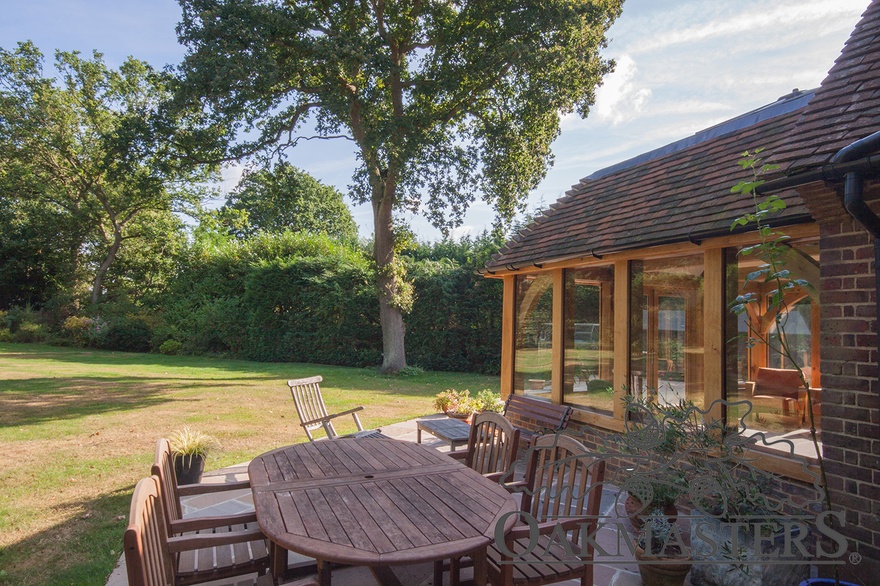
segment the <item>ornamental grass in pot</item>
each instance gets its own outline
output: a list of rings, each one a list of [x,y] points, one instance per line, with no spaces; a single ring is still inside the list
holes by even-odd
[[[178,485],[200,483],[204,470],[206,456],[220,445],[214,437],[192,429],[185,427],[171,433],[168,438],[171,451],[174,458],[176,476]]]

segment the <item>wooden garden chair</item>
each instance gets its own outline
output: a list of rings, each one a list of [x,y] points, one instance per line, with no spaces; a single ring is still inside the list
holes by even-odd
[[[302,427],[310,441],[315,441],[312,432],[322,428],[329,439],[363,437],[384,438],[379,429],[364,430],[357,413],[365,408],[362,406],[329,415],[322,396],[319,384],[324,379],[320,376],[289,380],[288,383]],[[332,420],[351,415],[357,427],[358,431],[354,433],[340,436],[336,431]]]
[[[246,480],[218,483],[205,483],[181,485],[177,484],[174,465],[174,460],[169,441],[163,437],[157,441],[151,474],[158,476],[162,484],[162,491],[169,528],[174,522],[183,518],[183,510],[181,502],[181,497],[202,495],[212,493],[217,493],[235,490],[250,489],[250,481]],[[241,518],[243,523],[254,518],[251,512],[235,518]]]
[[[465,465],[484,475],[492,480],[499,481],[508,475],[512,481],[512,467],[515,462],[521,431],[517,428],[505,417],[497,413],[485,412],[474,416],[466,449],[450,452],[449,456],[457,459],[464,460]]]
[[[493,586],[534,585],[554,583],[579,578],[582,586],[593,586],[593,546],[588,541],[585,555],[568,555],[554,531],[560,524],[570,542],[568,550],[579,554],[582,550],[579,541],[584,523],[589,536],[596,533],[606,461],[593,456],[585,446],[570,436],[559,433],[536,437],[530,447],[520,509],[537,520],[539,531],[538,545],[531,552],[525,553],[530,543],[531,527],[517,524],[506,536],[505,543],[508,551],[521,554],[515,560],[506,556],[492,543],[488,549],[488,579]]]
[[[513,470],[519,445],[520,431],[508,419],[497,413],[485,412],[474,416],[466,449],[450,452],[449,456],[462,460],[466,465],[494,481],[501,482],[513,480]],[[450,586],[458,585],[460,567],[464,566],[460,558],[455,558],[447,565],[441,560],[434,563],[434,584],[442,584],[442,574],[448,567],[450,570]]]
[[[245,531],[230,531],[207,534],[197,533],[175,536],[169,533],[159,477],[153,476],[143,479],[136,485],[131,503],[129,524],[124,534],[124,547],[129,586],[180,586],[207,582],[257,572],[261,574],[255,581],[258,586],[273,585],[272,577],[262,573],[269,565],[254,565],[249,562],[240,562],[238,556],[227,560],[230,555],[239,556],[258,540],[262,540],[262,533],[256,528]],[[187,557],[202,564],[197,571],[181,571],[179,561]],[[244,580],[240,578],[235,580],[234,585],[254,584],[254,580]],[[208,559],[217,560],[205,563]],[[193,528],[199,523],[195,520]],[[230,563],[223,565],[224,560]]]
[[[234,541],[227,545],[221,543],[201,551],[189,550],[180,551],[176,557],[177,579],[174,584],[187,584],[205,581],[204,576],[212,576],[216,579],[269,569],[269,551],[267,541],[258,527],[256,515],[253,511],[230,515],[183,518],[180,496],[200,495],[250,487],[249,480],[215,484],[177,485],[172,454],[168,441],[162,437],[157,443],[152,473],[158,482],[166,533],[171,536],[204,537],[228,535],[232,539],[242,536],[242,541]]]

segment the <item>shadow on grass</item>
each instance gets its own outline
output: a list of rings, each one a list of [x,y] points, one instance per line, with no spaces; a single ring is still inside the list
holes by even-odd
[[[155,385],[152,379],[132,377],[122,378],[73,377],[69,378],[38,378],[13,380],[0,382],[0,427],[15,427],[40,423],[47,421],[67,420],[91,415],[144,408],[176,400],[163,393],[164,389]]]
[[[77,511],[77,515],[64,522],[0,549],[0,568],[4,569],[5,575],[0,574],[0,585],[19,586],[38,584],[50,586],[71,584],[103,586],[116,564],[123,550],[123,534],[128,522],[128,516],[133,485],[95,499],[64,505]]]
[[[172,369],[205,369],[242,375],[228,380],[275,381],[279,389],[284,389],[288,379],[322,375],[325,381],[323,386],[344,391],[360,391],[397,394],[415,397],[428,397],[449,387],[479,389],[498,387],[498,377],[478,374],[428,371],[414,376],[381,375],[376,368],[364,368],[302,363],[269,363],[211,357],[179,356],[167,356],[156,354],[130,353],[24,344],[0,344],[0,360],[46,360],[93,366],[162,367]],[[199,377],[197,373],[180,372],[183,381],[190,382],[201,379],[216,384],[226,379],[210,376]],[[174,377],[169,373],[156,375],[156,379]]]

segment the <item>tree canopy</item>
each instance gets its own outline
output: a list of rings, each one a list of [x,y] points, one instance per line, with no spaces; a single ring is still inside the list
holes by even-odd
[[[12,52],[0,48],[0,183],[5,198],[18,200],[17,210],[44,210],[59,217],[56,225],[76,228],[64,234],[64,247],[68,249],[71,279],[89,275],[92,303],[100,301],[106,277],[126,241],[155,236],[156,221],[166,226],[175,224],[169,213],[199,201],[210,168],[190,162],[182,151],[199,136],[193,125],[197,111],[177,110],[173,116],[163,106],[169,98],[169,75],[154,71],[148,64],[129,57],[117,71],[107,67],[98,51],[88,60],[75,52],[56,52],[55,65],[58,76],[44,76],[43,54],[28,41]]]
[[[445,230],[460,223],[469,205],[479,196],[492,204],[502,218],[510,219],[552,163],[550,145],[559,132],[560,116],[575,110],[585,117],[594,99],[594,89],[612,66],[599,55],[607,29],[620,12],[622,0],[518,2],[514,1],[365,0],[361,1],[180,0],[184,15],[177,32],[189,49],[180,70],[183,81],[178,97],[184,104],[202,104],[232,146],[231,156],[294,145],[306,138],[343,138],[354,142],[360,165],[354,172],[351,194],[357,201],[370,202],[374,215],[374,258],[377,266],[380,313],[383,335],[383,370],[394,371],[405,366],[403,313],[409,305],[404,272],[397,259],[394,213],[404,209],[423,213],[436,226]]]
[[[246,172],[236,187],[228,197],[224,208],[246,213],[245,221],[231,227],[236,236],[243,237],[251,236],[260,231],[278,233],[286,230],[325,234],[347,242],[357,242],[358,234],[357,227],[341,193],[333,187],[324,185],[307,173],[284,161],[271,168],[265,168]]]

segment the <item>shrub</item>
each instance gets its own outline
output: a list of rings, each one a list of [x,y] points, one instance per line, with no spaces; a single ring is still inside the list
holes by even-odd
[[[43,325],[26,321],[19,325],[18,329],[12,335],[12,341],[19,343],[39,343],[48,340],[48,333]]]
[[[159,348],[159,352],[164,355],[178,355],[182,347],[182,343],[174,339],[170,339],[163,342]]]
[[[43,325],[43,318],[39,311],[35,310],[29,306],[23,307],[13,307],[6,311],[3,316],[0,316],[0,323],[6,326],[14,335],[25,323]]]
[[[242,350],[246,337],[247,314],[242,305],[239,297],[222,297],[217,299],[200,300],[187,311],[180,307],[176,308],[175,312],[181,312],[178,324],[182,345],[187,353],[198,354],[210,353],[238,355]]]
[[[399,370],[396,374],[399,376],[406,377],[411,377],[418,376],[424,374],[424,369],[416,365],[409,365]]]
[[[152,331],[144,321],[135,317],[129,317],[120,319],[110,324],[101,344],[102,349],[117,350],[128,352],[149,352],[151,348]]]

